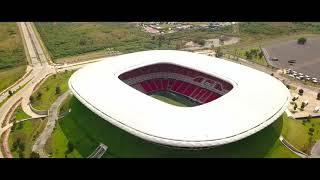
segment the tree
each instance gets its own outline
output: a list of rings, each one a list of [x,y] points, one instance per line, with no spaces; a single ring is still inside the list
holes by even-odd
[[[300,37],[297,41],[298,44],[303,45],[306,43],[307,39],[303,37]]]
[[[60,86],[57,86],[55,92],[56,90],[56,94],[60,94],[61,93],[61,89]]]
[[[12,97],[13,93],[10,89],[8,92],[10,97],[11,95]]]
[[[263,51],[260,51],[260,53],[258,55],[260,59],[264,56],[264,55]]]
[[[42,95],[42,93],[40,92],[37,93],[37,98],[38,100],[41,99]]]
[[[217,56],[218,58],[223,56],[223,54],[219,46],[216,50],[215,54],[216,58]]]
[[[305,103],[303,101],[301,104],[301,110],[303,111],[305,107]]]
[[[74,145],[69,141],[67,145],[67,149],[68,148],[65,153],[66,154],[67,154],[71,153],[74,149]]]
[[[40,158],[40,155],[39,154],[35,152],[31,152],[30,157],[31,158]]]
[[[317,96],[317,100],[320,100],[320,92],[318,92]]]
[[[296,110],[298,106],[296,102],[294,105],[294,110]]]
[[[34,101],[34,96],[30,96],[30,97],[29,99],[32,104]]]
[[[25,149],[25,144],[22,142],[20,142],[18,146],[21,151],[23,152]]]
[[[303,89],[299,89],[298,93],[299,91],[299,95],[303,95],[304,91]]]
[[[250,60],[252,59],[252,54],[248,51],[246,51],[245,54],[246,58]]]

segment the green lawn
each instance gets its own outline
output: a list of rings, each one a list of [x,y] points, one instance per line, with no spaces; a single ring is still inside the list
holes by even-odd
[[[76,149],[70,153],[66,154],[68,147],[67,149],[68,140],[61,128],[59,123],[58,122],[52,134],[48,140],[45,146],[45,151],[52,157],[58,158],[62,158],[66,157],[73,158],[82,157],[81,155]]]
[[[11,131],[9,137],[9,143],[10,149],[14,157],[22,157],[26,158],[30,157],[30,154],[32,150],[32,147],[36,139],[40,134],[46,125],[47,119],[41,120],[43,119],[32,119],[34,120],[30,120],[15,124],[14,125],[11,129]],[[14,145],[16,144],[21,144],[19,145]],[[22,147],[20,146],[24,146],[24,148]]]
[[[70,77],[73,73],[73,71],[68,71],[53,75],[51,76],[42,83],[37,91],[34,92],[32,96],[33,96],[32,106],[37,109],[41,110],[45,110],[49,109],[52,103],[62,94],[68,90],[68,81]],[[60,87],[61,91],[61,93],[60,94],[56,94],[56,87]],[[40,98],[38,98],[38,93],[42,94]]]
[[[272,125],[257,133],[243,140],[216,148],[193,151],[180,149],[170,148],[148,142],[134,136],[120,129],[115,127],[106,121],[97,116],[84,106],[75,98],[72,97],[68,105],[73,110],[65,118],[61,119],[50,141],[50,145],[46,145],[47,151],[52,153],[53,157],[64,157],[67,142],[70,141],[75,147],[74,151],[70,157],[87,157],[97,147],[99,143],[105,143],[109,148],[105,157],[289,157],[297,157],[283,146],[278,139],[283,128],[283,122],[281,118]]]
[[[30,116],[26,114],[23,110],[21,106],[18,106],[16,110],[15,111],[14,115],[14,119],[11,119],[14,121],[23,119],[30,118]]]
[[[291,144],[300,150],[305,151],[304,149],[308,144],[308,132],[305,126],[303,126],[300,120],[292,119],[291,119],[286,116],[284,118],[284,127],[282,133],[283,137],[288,140]]]
[[[21,65],[14,68],[3,69],[1,70],[0,68],[0,92],[7,88],[8,87],[13,84],[18,80],[24,75],[26,71],[26,67],[25,65]]]
[[[178,94],[171,92],[165,91],[161,91],[153,94],[151,96],[159,100],[167,103],[170,104],[183,107],[187,107],[194,106],[198,105],[198,103],[190,99]]]

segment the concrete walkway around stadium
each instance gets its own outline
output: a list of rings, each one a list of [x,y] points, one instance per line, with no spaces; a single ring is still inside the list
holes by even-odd
[[[320,140],[318,140],[314,146],[312,148],[311,153],[311,157],[314,158],[320,158]]]
[[[38,138],[36,139],[35,143],[32,148],[32,151],[39,153],[40,157],[46,158],[48,157],[45,152],[44,149],[44,147],[48,139],[52,133],[55,126],[55,124],[58,119],[58,111],[61,104],[71,95],[70,91],[68,91],[66,92],[57,98],[57,99],[51,106],[49,110],[48,121],[45,128]]]
[[[300,151],[292,145],[281,135],[280,135],[279,139],[281,143],[291,151],[297,155],[302,158],[309,158],[309,155],[306,154]]]

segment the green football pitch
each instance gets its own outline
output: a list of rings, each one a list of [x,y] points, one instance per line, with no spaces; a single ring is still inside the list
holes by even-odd
[[[190,107],[194,106],[199,105],[198,103],[186,97],[172,92],[166,91],[160,91],[149,95],[159,100],[167,103],[170,104],[183,107]]]
[[[132,135],[121,129],[116,127],[92,112],[81,103],[74,97],[69,101],[68,106],[73,110],[69,114],[58,122],[58,127],[51,138],[51,142],[57,142],[62,139],[66,142],[71,142],[74,146],[74,157],[86,157],[93,152],[100,142],[108,146],[109,147],[104,157],[188,157],[282,157],[286,158],[291,157],[298,157],[283,146],[278,139],[282,129],[283,119],[281,117],[271,125],[263,130],[251,136],[239,141],[214,148],[194,150],[180,149],[165,146],[149,142]],[[63,149],[66,149],[66,143],[61,143],[56,145],[62,147],[55,147],[56,151]],[[53,152],[53,157],[64,157],[63,152]],[[223,119],[213,119],[213,121],[222,121]]]

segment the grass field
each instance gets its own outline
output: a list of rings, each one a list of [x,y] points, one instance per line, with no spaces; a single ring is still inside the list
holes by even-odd
[[[4,69],[0,70],[0,92],[2,91],[11,85],[18,80],[24,75],[26,70],[26,66],[25,65],[21,65],[14,68]]]
[[[0,69],[11,68],[16,67],[20,65],[25,65],[26,61],[23,46],[22,41],[17,24],[13,22],[1,22],[0,25]]]
[[[14,157],[20,157],[26,158],[30,157],[30,153],[32,152],[32,147],[36,139],[40,134],[46,125],[47,119],[41,120],[43,119],[33,119],[31,120],[25,121],[14,125],[11,129],[11,131],[9,137],[9,143],[10,149]]]
[[[21,38],[17,24],[13,22],[1,22],[0,25],[0,92],[8,87],[24,75],[26,68],[25,63],[26,65],[26,59],[23,47],[22,39]]]
[[[68,90],[68,81],[70,77],[73,73],[73,71],[68,71],[53,75],[51,76],[42,83],[37,91],[34,92],[32,96],[33,96],[32,106],[37,109],[42,110],[47,110],[56,99],[62,94]],[[61,91],[59,95],[56,92],[56,87],[60,87]],[[39,92],[41,95],[39,99],[38,97]]]
[[[214,32],[210,30],[189,30],[182,32],[164,35],[163,34],[163,39],[158,36],[153,37],[153,35],[147,33],[132,23],[118,22],[92,22],[88,23],[80,22],[75,23],[67,22],[39,22],[35,24],[44,43],[48,49],[50,55],[54,61],[60,61],[60,58],[70,57],[91,52],[99,52],[99,56],[105,56],[105,54],[100,52],[108,48],[113,48],[113,50],[125,53],[155,49],[175,49],[177,44],[183,42],[187,42],[191,40],[200,39],[214,38],[218,36],[217,32]],[[93,57],[97,58],[96,55]],[[224,31],[219,31],[220,33]]]
[[[94,51],[103,50],[107,48],[113,48],[118,51],[125,52],[130,52],[147,49],[151,49],[156,47],[152,40],[150,35],[142,31],[132,24],[128,23],[104,22],[93,22],[87,23],[77,22],[73,23],[67,22],[40,22],[35,24],[49,52],[53,59],[77,55]],[[164,43],[164,49],[166,46]]]
[[[177,106],[184,107],[189,107],[198,105],[198,103],[178,94],[166,91],[162,91],[152,94],[151,96],[159,100],[167,103],[170,104]]]
[[[320,118],[313,118],[307,119],[309,118],[303,119],[295,119],[285,118],[284,124],[285,122],[286,124],[285,128],[286,127],[283,132],[283,136],[293,145],[300,150],[308,154],[310,154],[311,149],[312,147],[316,142],[316,141],[320,140]]]
[[[106,157],[298,157],[287,149],[279,142],[278,138],[282,130],[283,122],[281,118],[273,124],[262,131],[243,140],[216,148],[193,151],[180,149],[170,148],[148,142],[134,136],[110,124],[93,113],[84,106],[75,98],[71,98],[71,99],[67,106],[71,107],[72,109],[71,113],[64,118],[59,120],[59,124],[50,140],[51,144],[47,145],[46,146],[47,151],[52,153],[53,157],[64,157],[63,151],[65,151],[67,142],[71,142],[75,148],[73,154],[69,157],[87,157],[97,147],[99,143],[105,143],[109,148]],[[60,144],[55,144],[55,142],[63,142]]]
[[[14,118],[11,120],[14,121],[23,119],[30,118],[30,116],[26,114],[23,110],[21,106],[18,106],[16,110],[15,109]]]

